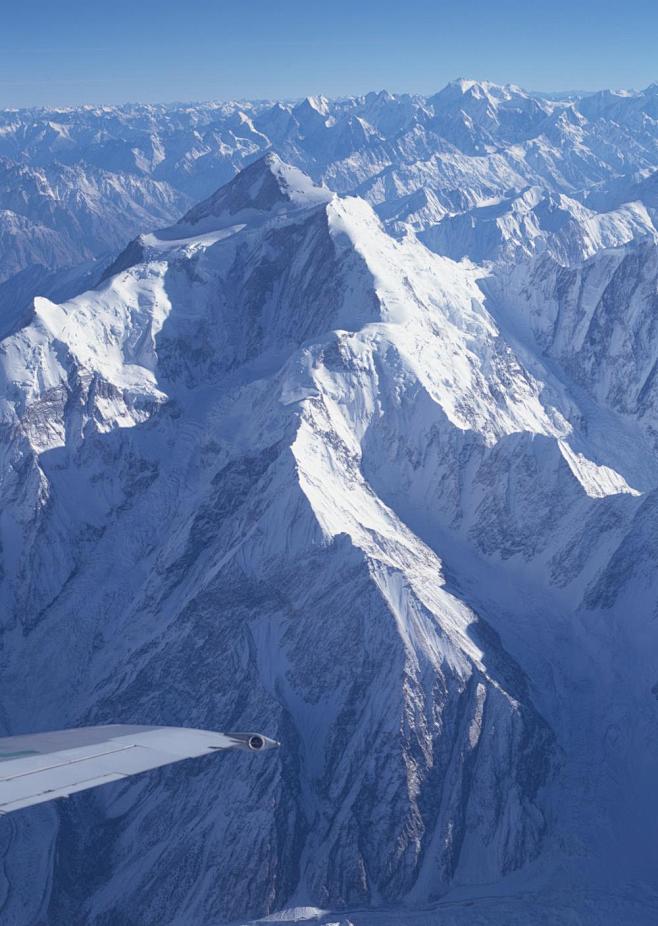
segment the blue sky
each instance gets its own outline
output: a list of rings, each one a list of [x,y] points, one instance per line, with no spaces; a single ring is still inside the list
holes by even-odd
[[[532,89],[593,89],[604,86],[642,87],[658,79],[658,2],[645,0],[581,0],[542,2],[507,0],[457,2],[345,0],[269,0],[175,0],[116,0],[109,2],[70,0],[7,0],[0,15],[0,106],[239,98],[295,97],[316,93],[340,95],[384,88],[394,91],[432,92],[456,76],[517,83]]]

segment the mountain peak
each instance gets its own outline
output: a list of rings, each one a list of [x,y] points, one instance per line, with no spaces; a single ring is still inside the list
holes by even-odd
[[[279,211],[283,209],[308,207],[331,200],[331,192],[324,187],[318,186],[302,171],[286,163],[274,152],[270,152],[263,157],[246,167],[232,180],[208,198],[191,209],[178,224],[197,224],[208,218],[232,218],[246,211],[264,212]]]
[[[514,84],[507,84],[503,85],[488,81],[481,81],[464,78],[459,78],[449,82],[430,99],[439,102],[457,102],[465,98],[469,98],[473,100],[486,100],[490,102],[507,102],[516,98],[528,98],[526,91]]]
[[[326,97],[319,95],[321,96],[306,96],[296,107],[297,112],[312,111],[324,117],[328,116],[330,111],[329,102]]]

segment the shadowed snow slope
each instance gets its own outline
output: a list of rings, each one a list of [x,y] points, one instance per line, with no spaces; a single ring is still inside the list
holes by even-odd
[[[654,396],[645,381],[650,359],[633,351],[655,307],[655,259],[635,266],[633,252],[605,252],[577,271],[551,264],[542,289],[522,267],[503,292],[492,275],[433,253],[412,235],[395,240],[363,199],[333,195],[269,154],[166,230],[142,234],[122,253],[97,287],[59,305],[41,297],[0,343],[0,537],[4,733],[109,720],[265,730],[285,747],[257,763],[245,754],[174,768],[19,815],[4,832],[3,923],[239,923],[289,907],[406,909],[407,916],[485,895],[494,922],[544,923],[554,896],[576,923],[655,922],[656,856],[656,640]],[[504,96],[483,85],[468,107],[493,107],[490,128],[517,139],[519,119],[548,120],[557,108]],[[605,293],[615,275],[632,296],[633,335],[623,342],[606,314]],[[309,135],[330,129],[327,102],[316,98],[289,113]],[[615,388],[621,349],[638,395],[624,404]],[[578,301],[601,323],[580,336]],[[598,919],[586,918],[590,900],[603,892]],[[385,121],[381,100],[365,98],[373,117]],[[555,314],[566,290],[571,314]]]

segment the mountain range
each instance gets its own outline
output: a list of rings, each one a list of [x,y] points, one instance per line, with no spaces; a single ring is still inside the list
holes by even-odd
[[[380,926],[388,924],[650,926],[658,916],[658,663],[658,378],[657,88],[554,99],[488,83],[459,80],[429,98],[381,93],[341,100],[86,108],[0,113],[0,430],[0,593],[3,733],[103,722],[169,723],[219,729],[262,729],[284,745],[258,764],[244,754],[175,767],[15,815],[1,825],[0,909],[8,925],[312,922]]]
[[[478,260],[495,258],[500,250],[555,250],[561,261],[575,262],[600,248],[655,234],[658,84],[640,92],[608,91],[558,100],[485,82],[458,79],[430,97],[382,92],[336,101],[314,96],[295,103],[269,102],[112,106],[54,109],[8,110],[0,112],[0,285],[26,268],[52,270],[70,267],[89,259],[111,257],[134,235],[178,219],[184,210],[232,178],[237,171],[270,150],[340,194],[359,195],[374,206],[389,230],[402,235],[408,227],[426,234],[426,243],[439,253]],[[15,301],[12,290],[0,290],[0,303]]]

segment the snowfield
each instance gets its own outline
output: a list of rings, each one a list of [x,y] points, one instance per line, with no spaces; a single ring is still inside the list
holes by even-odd
[[[53,174],[64,179],[48,224],[29,195],[0,229],[14,241],[0,293],[0,589],[3,734],[111,721],[259,730],[281,740],[283,749],[257,764],[241,753],[163,770],[0,820],[0,909],[7,924],[163,924],[276,923],[537,926],[654,926],[658,912],[658,572],[658,356],[657,151],[658,90],[557,101],[486,83],[458,80],[430,99],[381,93],[339,101],[86,109],[31,113],[0,113],[0,155],[37,177],[41,207]],[[108,222],[103,242],[67,225],[93,206],[101,217],[110,206],[80,171],[120,177],[122,231]],[[71,205],[68,183],[85,192]]]

